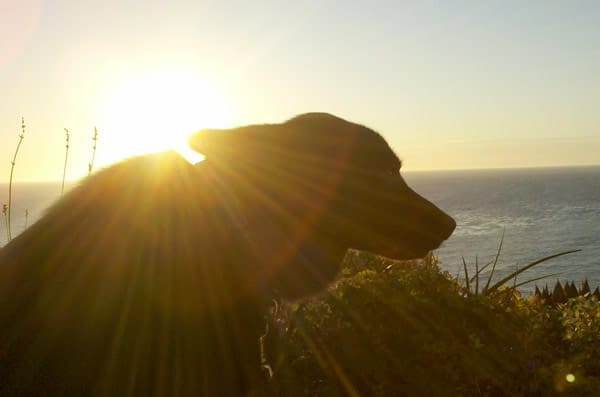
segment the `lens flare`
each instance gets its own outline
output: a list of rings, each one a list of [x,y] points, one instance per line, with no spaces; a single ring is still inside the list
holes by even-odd
[[[231,125],[231,117],[228,106],[223,96],[215,86],[194,73],[189,71],[176,69],[145,73],[140,73],[123,79],[108,92],[101,105],[101,120],[98,127],[102,130],[104,137],[103,147],[106,154],[103,163],[112,162],[128,156],[171,149],[175,150],[192,162],[202,159],[187,148],[187,136],[202,128],[209,127],[222,127]]]

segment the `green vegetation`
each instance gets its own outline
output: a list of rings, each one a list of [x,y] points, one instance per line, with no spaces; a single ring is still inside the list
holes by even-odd
[[[596,396],[600,386],[600,302],[590,293],[550,306],[534,296],[523,298],[515,288],[504,285],[496,287],[496,293],[476,294],[463,283],[440,269],[434,257],[424,261],[396,262],[362,252],[351,251],[345,261],[342,277],[327,293],[300,303],[276,305],[269,317],[269,331],[263,340],[266,361],[273,372],[271,388],[275,395],[296,396],[574,396]]]
[[[465,281],[465,294],[470,295],[475,295],[479,294],[486,295],[502,294],[508,291],[514,290],[523,285],[559,275],[561,273],[556,273],[530,279],[517,283],[517,277],[522,273],[542,263],[554,258],[581,251],[579,250],[570,250],[551,255],[534,261],[521,268],[517,269],[500,280],[491,285],[501,252],[504,240],[504,230],[497,251],[493,261],[480,268],[478,258],[475,258],[475,274],[470,278],[468,267],[464,257],[462,259]],[[491,270],[487,276],[487,280],[484,287],[480,289],[480,280],[482,276],[482,272],[491,265]],[[509,288],[502,288],[512,279],[513,285]]]

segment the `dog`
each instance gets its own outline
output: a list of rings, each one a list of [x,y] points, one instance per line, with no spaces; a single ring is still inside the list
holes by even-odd
[[[173,151],[130,158],[104,169],[86,179],[52,206],[38,221],[0,250],[0,395],[7,396],[245,395],[262,381],[258,339],[264,328],[264,312],[275,297],[292,300],[324,290],[335,278],[346,250],[353,247],[397,259],[421,258],[446,240],[456,227],[452,218],[409,188],[400,174],[401,162],[381,136],[368,128],[325,113],[308,113],[279,124],[252,125],[223,130],[203,129],[189,138],[190,147],[206,156],[203,161],[192,165]]]

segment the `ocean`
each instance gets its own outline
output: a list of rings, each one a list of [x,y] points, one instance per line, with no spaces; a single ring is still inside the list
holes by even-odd
[[[437,252],[442,267],[454,275],[463,276],[462,257],[468,264],[470,273],[474,272],[475,257],[481,266],[494,260],[503,232],[504,240],[494,278],[496,280],[533,261],[563,251],[577,249],[581,251],[545,262],[521,274],[516,281],[519,282],[549,274],[561,274],[536,283],[553,285],[556,280],[580,282],[586,278],[592,287],[600,285],[600,167],[554,168],[456,171],[406,172],[402,174],[412,188],[454,217],[458,225],[453,235]],[[13,201],[12,228],[14,236],[39,218],[50,204],[60,197],[62,187],[56,183],[18,183],[13,185]],[[0,184],[0,205],[7,202],[7,184]],[[6,231],[3,217],[0,226],[0,246],[6,242]],[[535,285],[523,285],[520,290],[529,294]]]
[[[518,266],[522,267],[535,260],[564,251],[577,249],[581,251],[542,263],[522,273],[516,283],[545,275],[557,273],[561,274],[536,283],[551,286],[558,280],[580,282],[586,278],[592,287],[600,285],[600,167],[566,167],[562,168],[551,168],[426,172],[405,172],[405,179],[415,190],[454,217],[458,225],[453,235],[437,252],[443,268],[455,275],[464,276],[462,257],[467,262],[469,273],[473,275],[476,256],[480,266],[494,261],[503,233],[505,234],[494,281],[513,272]],[[527,294],[533,290],[534,283],[519,288]]]

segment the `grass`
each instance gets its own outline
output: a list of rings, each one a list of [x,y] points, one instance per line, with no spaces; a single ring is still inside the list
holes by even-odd
[[[61,195],[64,194],[64,188],[66,175],[67,165],[69,150],[70,144],[69,146],[70,138],[70,134],[68,129],[64,127],[65,135],[65,158],[64,163],[62,180]]]
[[[24,117],[21,118],[21,131],[13,157],[10,163],[11,164],[8,188],[8,204],[4,203],[2,206],[2,213],[7,236],[7,243],[12,240],[12,213],[13,179],[17,158],[24,138],[26,125],[25,124]],[[70,131],[66,128],[64,128],[65,136],[65,154],[62,179],[61,191],[61,195],[64,194],[65,185],[70,146]],[[94,133],[92,137],[92,150],[91,159],[88,165],[88,177],[93,172],[98,140],[98,131],[96,127],[94,127]],[[29,215],[29,209],[25,209],[24,225],[23,227],[24,231],[28,227]]]
[[[596,396],[600,386],[600,339],[600,304],[597,298],[580,296],[552,308],[532,297],[524,297],[512,286],[497,287],[495,294],[465,294],[463,282],[441,270],[435,256],[423,261],[398,262],[360,252],[352,252],[345,260],[342,279],[325,294],[301,302],[291,303],[279,302],[269,317],[270,331],[263,341],[266,360],[273,372],[271,384],[275,396],[332,396],[355,395],[388,396]],[[496,283],[490,282],[488,292]]]
[[[7,237],[8,235],[8,228],[9,230],[8,221],[8,215],[7,217],[8,210],[8,206],[7,204],[3,204],[2,207],[2,212],[4,220],[6,231],[7,229]]]
[[[91,160],[88,164],[88,177],[92,173],[94,165],[96,151],[97,147],[98,135],[98,131],[96,127],[94,127],[94,133],[92,137],[93,144],[92,149],[92,153]]]
[[[29,215],[29,209],[25,209],[24,218],[24,223],[23,230],[27,229],[28,225]]]
[[[463,268],[465,277],[465,293],[468,295],[476,295],[480,294],[487,295],[498,293],[501,287],[505,287],[509,281],[513,281],[511,288],[517,291],[517,288],[527,284],[559,275],[561,273],[554,273],[530,279],[517,283],[517,277],[522,273],[540,264],[555,258],[582,251],[580,250],[569,250],[547,256],[530,263],[521,268],[518,268],[513,272],[493,284],[491,284],[497,266],[504,240],[504,231],[503,231],[497,252],[493,261],[480,268],[477,256],[475,260],[475,271],[474,276],[470,277],[467,264],[464,257],[462,259]],[[480,280],[483,271],[490,266],[492,266],[487,278],[485,285],[481,291],[479,290]],[[473,288],[473,282],[475,283]]]
[[[21,123],[21,131],[11,164],[11,168],[10,172],[8,194],[7,217],[6,223],[7,231],[7,239],[9,242],[12,240],[11,227],[12,200],[12,187],[14,170],[17,158],[22,142],[24,138],[25,130],[26,125],[22,116]]]

